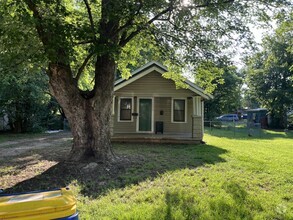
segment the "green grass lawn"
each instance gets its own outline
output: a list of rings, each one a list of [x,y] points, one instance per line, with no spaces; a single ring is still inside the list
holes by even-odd
[[[121,178],[126,182],[126,186],[114,189],[110,189],[96,198],[86,197],[77,192],[82,189],[77,185],[75,189],[78,196],[78,205],[81,219],[234,219],[293,219],[293,136],[278,132],[267,132],[260,140],[243,136],[233,140],[233,132],[225,131],[213,131],[214,136],[208,134],[204,137],[208,145],[194,146],[136,146],[116,145],[116,150],[129,154],[140,154],[148,158],[140,167],[129,168]],[[152,176],[150,172],[158,172]],[[128,178],[130,183],[137,182],[134,184],[128,184]],[[227,137],[219,137],[223,135]]]
[[[200,219],[293,219],[293,133],[275,132],[270,131],[262,133],[261,137],[248,137],[246,132],[235,135],[233,131],[213,129],[210,133],[205,135],[206,145],[158,145],[136,144],[114,144],[114,151],[122,161],[114,166],[108,165],[99,165],[99,169],[85,172],[82,168],[61,163],[61,159],[70,149],[70,143],[66,146],[59,146],[54,149],[36,150],[27,153],[39,159],[33,162],[31,157],[15,158],[0,162],[0,171],[6,167],[11,167],[4,172],[6,176],[4,179],[9,187],[9,179],[24,175],[24,168],[33,178],[13,184],[8,191],[12,191],[53,188],[69,185],[76,196],[81,219]],[[51,167],[46,169],[42,170],[43,167]],[[21,164],[23,160],[26,164]],[[15,171],[13,167],[18,167]]]

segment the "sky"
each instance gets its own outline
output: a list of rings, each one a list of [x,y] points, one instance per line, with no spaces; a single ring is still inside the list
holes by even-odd
[[[262,28],[261,28],[254,26],[256,25],[250,24],[252,25],[248,25],[250,29],[251,30],[254,37],[255,42],[257,43],[259,48],[261,48],[260,44],[261,44],[263,36],[270,30]],[[244,49],[240,48],[236,50],[238,51],[238,53],[232,60],[236,66],[240,69],[244,66],[244,64],[241,60],[242,54]],[[275,29],[271,29],[272,32]]]

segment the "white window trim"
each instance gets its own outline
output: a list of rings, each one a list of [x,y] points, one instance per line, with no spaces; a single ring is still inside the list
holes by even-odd
[[[115,100],[116,96],[114,94],[112,102],[112,116],[115,115],[115,102],[116,98]],[[119,112],[120,112],[120,111],[119,110]]]
[[[187,123],[187,98],[172,98],[171,107],[171,123]],[[185,102],[185,117],[184,121],[180,122],[175,121],[173,120],[174,114],[174,100],[184,100]]]
[[[132,97],[119,97],[118,104],[118,112],[117,117],[118,115],[117,121],[120,122],[133,122],[133,117],[132,115],[134,107],[134,98]],[[120,120],[120,109],[121,99],[131,99],[131,120]]]
[[[202,117],[202,131],[201,138],[203,138],[204,132],[204,101],[201,102],[201,107],[202,115],[201,113]]]
[[[138,97],[137,100],[137,110],[138,114],[140,112],[139,105],[139,100],[142,99],[151,99],[152,101],[152,120],[151,131],[139,131],[139,114],[138,116],[136,124],[136,132],[139,133],[154,133],[154,97]]]

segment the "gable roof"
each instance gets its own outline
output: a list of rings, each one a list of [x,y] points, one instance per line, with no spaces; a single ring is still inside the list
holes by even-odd
[[[162,74],[169,71],[168,70],[167,68],[161,64],[155,61],[152,61],[139,68],[131,73],[131,77],[127,80],[122,78],[115,81],[114,86],[114,91],[116,91],[133,82],[154,71],[156,71]],[[188,86],[187,90],[188,89],[208,100],[213,98],[213,96],[204,91],[204,90],[190,81],[189,80],[185,80],[185,82]]]

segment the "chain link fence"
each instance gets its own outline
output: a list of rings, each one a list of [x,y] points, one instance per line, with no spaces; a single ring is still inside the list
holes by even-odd
[[[246,121],[248,120],[230,121],[223,121],[213,120],[211,121],[204,121],[205,130],[210,133],[216,132],[220,130],[227,130],[232,132],[235,137],[237,136],[241,136],[245,135],[255,137],[262,137],[264,133],[264,131],[262,128],[260,123],[248,122]]]

